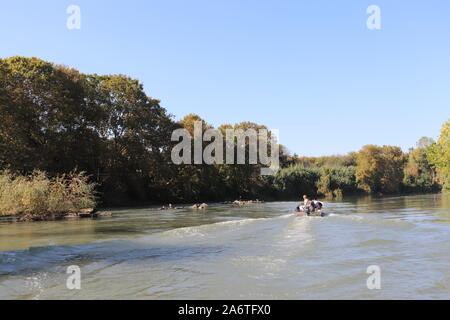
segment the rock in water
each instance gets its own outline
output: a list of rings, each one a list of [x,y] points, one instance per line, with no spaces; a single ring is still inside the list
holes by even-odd
[[[113,215],[113,213],[111,212],[99,212],[97,213],[98,217],[112,217]]]
[[[82,218],[88,218],[95,217],[96,215],[96,210],[92,208],[88,208],[86,209],[82,209],[78,214],[79,217]]]

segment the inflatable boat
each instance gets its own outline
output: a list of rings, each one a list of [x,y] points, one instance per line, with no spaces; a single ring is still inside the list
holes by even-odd
[[[316,210],[311,212],[307,212],[298,208],[296,208],[295,212],[297,216],[304,216],[319,217],[323,217],[327,215],[321,210]]]

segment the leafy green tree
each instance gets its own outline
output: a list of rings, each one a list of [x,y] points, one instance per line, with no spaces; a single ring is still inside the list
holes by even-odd
[[[36,169],[44,170],[52,175],[80,170],[87,172],[99,182],[105,198],[120,200],[120,195],[125,199],[157,199],[165,193],[170,173],[168,162],[171,147],[170,136],[175,125],[160,103],[146,95],[141,84],[137,81],[125,76],[108,76],[84,75],[75,70],[60,66],[35,58],[13,57],[0,60],[0,164],[0,168],[29,173]]]
[[[103,142],[104,148],[104,153],[101,160],[101,172],[103,191],[107,198],[114,199],[114,194],[118,191],[125,199],[145,201],[154,198],[158,199],[163,195],[170,177],[170,171],[167,167],[169,153],[171,144],[170,139],[172,130],[176,127],[164,108],[160,107],[160,102],[147,96],[140,82],[123,75],[109,76],[90,75],[87,79],[88,87],[88,103],[96,107],[100,115],[96,127],[96,132]]]
[[[1,81],[0,112],[2,119],[0,123],[0,166],[29,173],[35,169],[40,169],[53,173],[68,172],[75,168],[88,171],[94,171],[96,164],[95,158],[98,157],[98,149],[99,140],[92,128],[95,121],[96,112],[85,103],[85,76],[75,70],[53,64],[34,58],[13,57],[0,61],[0,77]]]
[[[443,190],[448,193],[450,190],[450,119],[444,124],[442,128],[440,137],[438,141],[434,144],[430,146],[428,153],[428,158],[431,163],[438,171],[439,177],[442,182],[443,186]]]
[[[352,166],[334,166],[332,167],[322,167],[320,170],[320,178],[318,182],[317,181],[318,194],[324,195],[328,197],[334,197],[337,193],[338,195],[347,194],[359,192],[355,177],[356,167]]]
[[[216,164],[208,165],[203,161],[199,164],[195,164],[194,159],[194,127],[196,122],[202,122],[202,137],[208,129],[214,129],[211,125],[206,122],[199,116],[195,114],[187,114],[178,124],[190,133],[192,139],[191,144],[191,164],[183,164],[174,166],[176,171],[173,188],[180,199],[186,202],[190,201],[203,202],[208,200],[215,201],[219,201],[231,193],[227,191],[219,169],[220,165]],[[211,142],[202,142],[202,153]]]
[[[323,168],[321,171],[321,175],[317,183],[317,191],[318,193],[327,197],[333,197],[333,191],[332,180],[330,170],[329,168]]]
[[[411,191],[429,192],[437,190],[438,187],[436,179],[436,172],[431,163],[429,162],[428,155],[430,147],[435,143],[431,138],[423,137],[418,142],[416,148],[411,150],[408,155],[408,161],[405,168],[403,182],[406,188]]]
[[[316,186],[318,181],[320,178],[320,169],[312,168],[307,168],[297,165],[279,171],[273,180],[273,185],[276,191],[277,197],[281,199],[299,199],[300,195],[307,194],[312,196],[317,194],[317,190]]]
[[[265,180],[260,176],[261,163],[253,164],[250,163],[250,148],[256,148],[252,151],[258,151],[257,145],[261,143],[259,135],[256,140],[256,145],[250,145],[250,140],[246,138],[239,147],[245,150],[245,164],[238,164],[238,143],[242,143],[237,138],[233,140],[232,148],[234,152],[233,164],[223,164],[218,167],[219,172],[230,195],[232,195],[235,199],[242,198],[247,198],[258,197],[260,191],[265,185]],[[261,130],[267,130],[267,127],[251,122],[242,122],[232,126],[228,124],[220,126],[219,128],[225,140],[226,138],[226,129],[232,129],[236,134],[240,129],[243,133],[247,130],[253,130],[257,133]],[[224,153],[225,157],[228,156],[226,148],[226,143],[224,143]]]

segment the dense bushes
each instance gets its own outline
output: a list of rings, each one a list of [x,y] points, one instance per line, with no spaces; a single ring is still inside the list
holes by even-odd
[[[76,213],[83,209],[95,208],[96,204],[95,191],[94,192],[95,185],[88,182],[87,176],[83,173],[76,174],[60,175],[50,180],[46,174],[40,171],[34,171],[31,175],[27,176],[14,175],[7,171],[0,172],[0,215],[17,215],[26,220],[44,220],[50,217],[57,217],[72,212]]]
[[[269,181],[267,188],[273,188],[277,199],[296,199],[303,193],[328,197],[339,197],[346,195],[364,192],[368,193],[387,194],[402,192],[435,192],[440,190],[442,184],[450,186],[449,172],[450,160],[445,160],[448,155],[449,148],[448,143],[448,124],[444,126],[442,135],[437,144],[431,138],[422,138],[418,143],[416,148],[405,154],[399,147],[369,145],[365,146],[358,152],[343,156],[336,156],[312,158],[297,157],[293,160],[298,164],[280,171],[275,178]]]
[[[278,198],[291,199],[295,198],[295,199],[299,198],[299,194],[316,194],[316,184],[320,177],[320,171],[316,168],[306,168],[302,166],[297,165],[282,170],[277,174],[273,180],[273,187],[275,190]]]
[[[355,175],[356,171],[356,167],[352,166],[344,167],[346,166],[337,166],[335,167],[325,167],[321,169],[321,177],[317,184],[319,194],[324,195],[328,197],[341,197],[345,194],[349,194],[358,192],[358,187]]]
[[[347,167],[342,166],[324,167],[306,167],[302,165],[296,165],[281,170],[268,184],[267,188],[273,188],[275,194],[277,199],[298,199],[300,195],[305,194],[317,196],[334,197],[341,197],[345,194],[350,194],[360,192],[355,180],[355,167],[351,166]]]

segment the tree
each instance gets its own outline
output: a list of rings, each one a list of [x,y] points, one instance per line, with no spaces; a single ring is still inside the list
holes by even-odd
[[[356,179],[363,189],[370,193],[376,192],[383,193],[392,193],[400,191],[400,184],[403,178],[403,167],[405,160],[404,154],[399,147],[391,146],[385,146],[381,147],[374,145],[365,145],[358,153],[356,157],[357,166],[356,175]]]
[[[183,164],[175,166],[176,174],[176,178],[174,178],[174,188],[179,197],[185,201],[190,201],[203,202],[205,199],[218,200],[227,192],[224,192],[225,187],[221,180],[217,165],[209,165],[204,163],[196,164],[194,162],[194,153],[193,149],[194,145],[194,130],[196,122],[201,122],[202,138],[205,131],[213,128],[210,124],[206,123],[201,117],[195,114],[187,114],[179,123],[179,125],[190,133],[191,139],[191,164]],[[203,160],[203,151],[209,143],[202,140],[202,148],[201,153]]]
[[[171,133],[175,126],[165,109],[161,107],[159,101],[147,96],[143,89],[143,85],[136,80],[123,75],[106,76],[90,75],[87,78],[88,95],[87,99],[89,105],[94,105],[99,113],[99,117],[96,126],[96,132],[102,140],[105,149],[101,159],[101,173],[103,189],[107,198],[114,199],[117,191],[126,199],[146,201],[150,199],[160,197],[166,187],[170,172],[167,167],[169,153],[171,144],[170,139]]]
[[[316,186],[320,178],[320,169],[316,168],[306,168],[300,165],[296,165],[279,171],[273,179],[273,185],[276,192],[277,198],[293,200],[298,199],[302,194],[317,195],[317,188]]]
[[[105,198],[118,199],[120,195],[128,199],[156,199],[165,193],[170,172],[167,164],[170,159],[170,136],[175,124],[158,101],[147,96],[138,81],[122,75],[112,76],[85,75],[73,69],[57,65],[35,58],[14,57],[0,60],[0,168],[29,173],[36,169],[44,170],[52,175],[71,172],[75,170],[87,172],[99,182]]]
[[[437,189],[436,172],[431,163],[429,162],[428,155],[430,147],[435,143],[432,138],[424,137],[419,140],[415,149],[410,150],[409,154],[407,155],[408,159],[404,172],[404,177],[403,182],[406,188],[412,191],[430,192]]]
[[[423,137],[416,143],[416,147],[420,149],[425,149],[431,145],[435,143],[435,142],[432,138],[428,137]]]
[[[450,119],[444,124],[442,128],[440,137],[437,143],[431,145],[427,154],[429,161],[438,172],[440,180],[442,181],[443,187],[444,192],[450,192]]]
[[[320,178],[317,183],[318,193],[325,196],[330,197],[345,194],[358,192],[358,188],[355,179],[355,175],[356,167],[352,166],[341,166],[325,166],[321,168],[320,173]]]
[[[61,66],[55,66],[50,63],[34,58],[13,57],[0,61],[0,77],[1,81],[0,108],[1,119],[0,126],[0,167],[27,172],[39,169],[53,173],[68,172],[75,168],[88,171],[93,171],[96,164],[94,159],[98,154],[98,138],[92,128],[97,113],[85,103],[85,76],[77,71]]]
[[[268,130],[266,126],[251,122],[242,122],[232,126],[228,124],[220,126],[219,129],[226,139],[226,130],[232,130],[236,135],[243,134],[240,138],[235,138],[231,143],[230,149],[235,151],[232,159],[229,153],[230,150],[226,150],[226,155],[229,160],[233,160],[234,165],[226,164],[219,166],[219,171],[229,192],[237,198],[242,197],[257,197],[267,185],[268,181],[261,176],[261,169],[263,166],[261,156],[263,154],[261,147],[264,143],[267,147],[267,156],[271,155],[272,151],[270,142],[273,134]],[[287,159],[287,150],[281,146],[279,149],[281,160]],[[242,153],[245,159],[245,163],[240,163],[239,158],[239,149],[243,151]],[[259,135],[263,130],[267,131],[267,139],[263,138]],[[249,133],[249,137],[244,137],[246,132]],[[223,144],[226,148],[226,143]],[[253,159],[250,155],[253,154]]]

